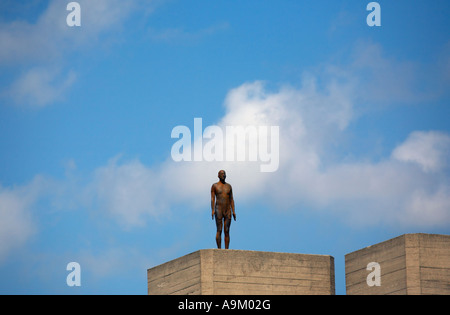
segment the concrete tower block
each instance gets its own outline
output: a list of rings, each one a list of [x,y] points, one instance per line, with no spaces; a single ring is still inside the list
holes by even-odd
[[[208,249],[198,251],[147,270],[148,283],[148,295],[188,294],[205,295],[295,295],[299,294],[306,295],[331,295],[335,293],[334,258],[331,256],[250,251]]]
[[[450,235],[424,234],[406,234],[392,239],[345,255],[346,290],[348,295],[355,295],[359,294],[368,295],[399,294],[404,295],[442,294],[450,295]],[[374,267],[376,263],[379,267]]]

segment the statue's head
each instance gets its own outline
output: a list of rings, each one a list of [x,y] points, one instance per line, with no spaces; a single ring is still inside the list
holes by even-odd
[[[224,170],[220,170],[218,173],[218,177],[220,180],[220,181],[224,182],[226,178],[226,172]]]

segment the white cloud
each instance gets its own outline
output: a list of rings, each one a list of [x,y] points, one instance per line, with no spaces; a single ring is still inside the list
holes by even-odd
[[[32,211],[33,206],[38,199],[45,184],[42,177],[37,176],[33,181],[26,185],[10,188],[0,186],[0,263],[13,250],[22,246],[32,237],[37,230],[37,228]]]
[[[90,190],[100,209],[110,214],[119,221],[121,225],[125,228],[132,226],[144,226],[148,216],[157,217],[162,209],[163,204],[158,199],[160,190],[158,186],[159,180],[156,173],[136,160],[130,161],[125,164],[118,165],[118,157],[110,160],[106,166],[98,168],[95,172],[94,179],[90,186]]]
[[[2,260],[9,252],[12,249],[23,244],[29,238],[33,231],[33,226],[28,210],[28,204],[18,195],[13,192],[5,191],[3,190],[0,194],[0,213],[1,217],[0,226],[0,260]]]
[[[350,225],[403,224],[410,226],[449,225],[450,200],[445,195],[450,190],[448,174],[435,174],[448,166],[450,135],[443,132],[414,132],[401,144],[392,150],[392,154],[377,162],[364,161],[345,162],[331,158],[333,148],[345,135],[348,126],[358,117],[354,115],[356,101],[353,80],[339,81],[331,76],[318,87],[318,79],[310,75],[304,78],[302,88],[284,87],[277,91],[268,91],[263,82],[246,83],[230,91],[225,99],[225,116],[217,122],[217,126],[246,126],[251,125],[280,126],[280,169],[273,173],[260,173],[259,162],[174,162],[170,159],[160,165],[155,165],[150,168],[136,160],[120,163],[116,158],[96,171],[95,187],[103,208],[128,227],[142,224],[149,217],[164,216],[171,206],[183,203],[187,209],[209,209],[209,190],[212,183],[217,181],[217,171],[224,168],[234,189],[237,206],[263,200],[277,209],[290,209],[294,211],[318,211],[338,217]]]
[[[25,70],[20,74],[12,77],[14,81],[2,94],[10,97],[18,104],[41,107],[60,101],[63,94],[74,82],[76,78],[75,71],[65,69],[73,57],[73,53],[82,51],[93,46],[98,47],[99,40],[105,41],[105,34],[109,31],[115,31],[115,36],[110,36],[112,40],[116,41],[118,32],[128,17],[139,8],[147,12],[153,8],[151,0],[140,1],[98,0],[92,1],[80,0],[82,25],[78,27],[68,27],[66,17],[70,13],[66,8],[68,2],[53,0],[35,22],[29,22],[21,20],[0,24],[0,41],[2,45],[0,52],[0,66],[6,67],[17,66]]]
[[[15,82],[11,86],[7,93],[14,100],[16,104],[28,106],[34,106],[41,107],[64,99],[65,94],[75,81],[76,80],[76,76],[74,72],[70,71],[66,74],[61,74],[59,69],[41,68],[33,68],[28,71]]]
[[[428,62],[421,62],[404,59],[398,59],[387,55],[381,44],[366,40],[361,40],[349,50],[349,59],[342,64],[336,63],[324,63],[321,78],[333,78],[341,82],[347,82],[353,89],[353,98],[358,100],[358,105],[356,109],[358,113],[381,108],[388,105],[397,104],[411,105],[434,101],[448,91],[448,82],[445,78],[445,69],[448,63],[448,48],[443,48],[441,53],[444,57]]]
[[[225,169],[234,188],[237,205],[261,201],[271,203],[275,209],[290,209],[294,211],[317,211],[335,216],[352,225],[401,224],[412,226],[435,225],[449,225],[450,200],[446,196],[450,190],[448,174],[450,137],[447,133],[434,131],[413,131],[405,141],[392,150],[392,154],[377,162],[362,161],[345,162],[335,158],[333,150],[345,137],[349,125],[360,116],[359,108],[369,97],[364,95],[359,70],[351,71],[353,67],[368,69],[364,54],[346,71],[334,66],[324,67],[325,71],[305,74],[300,88],[285,86],[275,91],[268,90],[263,82],[258,81],[246,83],[229,91],[224,101],[225,115],[216,124],[221,126],[280,126],[279,169],[273,173],[260,173],[260,162],[173,162],[170,158],[164,163],[149,167],[137,160],[125,161],[119,158],[112,159],[107,164],[96,169],[92,180],[84,184],[62,183],[53,197],[57,204],[64,203],[62,195],[69,194],[66,202],[99,209],[114,218],[126,229],[136,226],[143,226],[150,219],[155,219],[169,214],[172,206],[182,204],[188,210],[209,209],[209,190],[212,183],[217,181],[217,170]],[[395,63],[383,59],[381,54],[375,54],[382,66],[378,75],[379,81],[383,77],[380,73]],[[411,95],[409,84],[403,82],[399,85],[406,90],[396,96],[407,100]],[[29,86],[28,91],[34,91],[33,84],[37,84],[30,73],[29,79],[23,81],[23,86]],[[45,77],[51,82],[52,76],[43,70],[35,70]],[[45,89],[45,80],[39,84]],[[61,95],[65,86],[61,83]],[[396,80],[392,79],[389,84],[395,84]]]
[[[149,265],[149,257],[138,250],[130,247],[124,248],[114,247],[102,251],[82,250],[76,254],[72,254],[71,259],[73,259],[80,263],[83,275],[88,275],[90,284],[106,277],[117,275],[121,275],[128,270],[145,270]]]
[[[440,221],[444,226],[450,222],[450,186],[446,185],[438,188],[438,190],[430,193],[426,191],[426,187],[421,188],[421,190],[415,191],[410,197],[405,207],[407,211],[402,221],[405,224],[416,224],[420,222],[422,226],[430,226],[437,225]]]
[[[81,7],[81,15],[82,23],[81,27],[68,27],[66,19],[69,12],[66,7],[69,2],[51,0],[46,9],[39,17],[36,22],[32,23],[25,21],[14,21],[2,24],[0,28],[0,39],[2,46],[0,53],[0,64],[20,64],[38,61],[49,62],[54,62],[55,57],[62,57],[68,52],[81,50],[84,45],[89,45],[103,33],[107,31],[120,29],[123,23],[134,11],[150,4],[152,0],[147,0],[140,3],[136,1],[104,0],[91,1],[87,0],[77,0]]]
[[[386,57],[381,46],[381,45],[369,42],[363,42],[356,46],[353,53],[354,59],[350,66],[350,71],[354,74],[358,74],[359,82],[359,96],[363,101],[379,104],[391,104],[395,102],[412,103],[416,103],[423,100],[428,96],[418,88],[425,85],[420,80],[421,69],[419,64],[407,61],[401,61]],[[422,71],[422,80],[424,74]]]
[[[449,135],[441,132],[413,132],[405,142],[393,150],[392,156],[378,162],[357,161],[350,163],[328,159],[334,140],[339,140],[354,117],[353,110],[355,102],[351,85],[339,84],[333,79],[320,90],[308,79],[301,89],[283,88],[276,92],[268,92],[261,82],[247,83],[229,92],[225,102],[227,113],[217,125],[280,125],[280,168],[276,173],[262,174],[253,162],[219,163],[168,163],[161,170],[162,178],[182,178],[195,179],[183,192],[174,194],[186,200],[205,200],[201,207],[207,207],[206,192],[216,176],[218,170],[224,168],[235,190],[235,198],[245,201],[265,200],[278,209],[294,209],[311,208],[340,217],[344,221],[353,225],[394,224],[421,225],[449,225],[450,202],[443,192],[448,191],[448,179],[445,174],[439,177],[429,171],[439,171],[448,163],[449,153],[448,149]],[[426,221],[422,220],[423,215],[427,217]]]
[[[128,160],[116,157],[94,171],[92,179],[82,182],[71,179],[76,171],[74,161],[70,161],[70,175],[64,181],[54,182],[37,176],[30,184],[20,187],[0,189],[0,259],[6,257],[12,250],[25,244],[37,229],[33,216],[33,210],[38,200],[44,195],[50,195],[50,205],[55,208],[72,208],[83,207],[94,211],[98,210],[119,223],[125,230],[146,225],[149,220],[157,220],[171,215],[171,209],[181,204],[186,211],[209,211],[209,188],[217,179],[217,170],[226,169],[228,180],[233,186],[238,211],[250,211],[248,205],[260,202],[273,206],[274,210],[305,211],[315,211],[338,218],[350,226],[401,225],[411,227],[450,226],[450,187],[448,173],[444,171],[448,165],[450,136],[442,131],[414,132],[402,143],[392,150],[392,154],[379,162],[357,161],[351,163],[327,159],[335,139],[339,139],[354,118],[351,88],[327,85],[321,91],[307,83],[300,89],[285,87],[277,91],[268,91],[262,82],[244,84],[230,91],[225,99],[226,115],[216,124],[220,126],[231,125],[280,125],[280,169],[273,173],[260,173],[259,162],[186,162],[176,163],[169,159],[164,163],[148,167],[136,159]],[[105,258],[84,256],[94,269]],[[124,254],[112,251],[105,253],[106,257],[115,257]],[[113,269],[118,266],[108,266]]]
[[[314,211],[338,218],[350,226],[399,225],[411,227],[450,226],[450,189],[448,173],[444,171],[448,165],[450,135],[442,132],[414,132],[402,143],[392,150],[392,154],[379,162],[357,161],[349,163],[327,158],[335,140],[340,138],[354,117],[352,113],[354,104],[350,87],[329,86],[319,90],[307,83],[300,89],[285,87],[277,91],[269,92],[261,81],[245,84],[229,92],[225,100],[226,114],[217,124],[221,126],[230,125],[280,125],[280,169],[273,173],[260,173],[259,162],[186,162],[176,163],[169,159],[164,163],[148,167],[136,159],[126,160],[116,157],[94,171],[92,179],[87,181],[71,180],[76,170],[72,161],[68,179],[55,183],[38,177],[28,185],[21,187],[0,189],[0,210],[2,214],[0,225],[0,258],[4,258],[12,249],[22,246],[36,231],[32,210],[39,199],[45,194],[50,195],[50,206],[60,208],[69,207],[82,207],[101,212],[118,223],[125,230],[146,225],[149,220],[157,220],[172,215],[171,210],[180,205],[187,211],[209,211],[209,190],[212,183],[217,181],[217,170],[226,169],[228,180],[233,186],[238,211],[250,211],[248,205],[263,202],[278,211]],[[104,260],[88,256],[95,270],[96,261]],[[106,256],[123,255],[112,252]]]
[[[446,133],[431,131],[427,132],[413,132],[405,142],[394,150],[392,157],[400,161],[418,163],[425,172],[436,172],[441,171],[449,165],[450,161],[450,136]]]
[[[94,180],[88,185],[89,197],[97,202],[98,207],[118,220],[126,228],[143,225],[147,219],[163,216],[176,204],[182,204],[192,209],[209,209],[209,186],[217,180],[217,170],[225,169],[234,188],[237,201],[243,203],[263,200],[272,203],[275,209],[312,209],[337,216],[350,224],[387,224],[430,225],[449,225],[448,214],[450,207],[444,193],[449,190],[449,178],[445,171],[449,164],[450,135],[444,132],[430,131],[413,131],[405,141],[392,150],[392,154],[377,162],[363,160],[350,162],[337,159],[334,150],[347,135],[348,126],[361,115],[360,107],[368,99],[360,81],[361,70],[343,70],[332,65],[323,67],[324,71],[305,74],[300,88],[285,86],[276,91],[269,91],[262,81],[249,82],[229,91],[224,101],[225,115],[215,124],[221,127],[230,126],[280,126],[279,157],[279,170],[273,173],[260,173],[260,162],[187,162],[175,163],[169,158],[165,163],[148,167],[137,160],[125,161],[116,158],[96,170]],[[382,72],[391,66],[395,67],[395,62],[385,60],[380,53],[374,55],[382,66],[380,71],[367,66],[366,53],[362,54],[349,69],[356,68],[378,71],[377,80],[384,78]],[[405,81],[400,85],[404,91],[396,95],[406,101],[413,92]],[[421,220],[420,207],[427,207],[421,212],[427,214],[427,220]],[[376,47],[371,46],[367,49],[377,51]],[[392,79],[389,84],[395,84],[396,80]],[[182,188],[176,183],[182,181]]]

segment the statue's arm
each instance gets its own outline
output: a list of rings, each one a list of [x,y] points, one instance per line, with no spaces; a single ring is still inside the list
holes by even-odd
[[[215,209],[215,188],[214,183],[211,188],[211,207],[212,215],[212,219],[214,219]]]
[[[233,192],[231,186],[230,189],[230,202],[233,216],[235,221],[236,221],[235,206],[233,195]]]

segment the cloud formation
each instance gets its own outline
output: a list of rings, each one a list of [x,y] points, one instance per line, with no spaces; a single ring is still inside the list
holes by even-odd
[[[37,176],[28,184],[23,186],[19,186],[11,188],[0,186],[0,262],[4,260],[7,255],[16,248],[25,244],[37,231],[37,225],[34,219],[33,208],[45,189],[44,178]]]
[[[77,77],[73,71],[69,71],[65,74],[61,74],[59,69],[43,68],[32,68],[14,82],[7,93],[14,101],[17,104],[32,104],[37,107],[42,107],[64,99],[65,94],[75,81]]]
[[[352,224],[378,224],[439,225],[450,223],[450,204],[445,196],[450,187],[448,173],[439,173],[448,169],[450,136],[445,133],[415,131],[386,158],[378,162],[357,161],[350,163],[341,160],[329,161],[325,157],[332,152],[331,142],[339,138],[353,118],[354,95],[348,86],[341,87],[332,81],[322,92],[308,82],[300,89],[284,88],[277,92],[268,92],[261,82],[247,83],[229,92],[225,102],[227,113],[219,124],[230,125],[280,125],[280,170],[272,174],[261,174],[249,163],[224,163],[215,165],[216,169],[225,168],[236,189],[236,195],[248,200],[268,200],[279,208],[294,209],[315,209],[335,215]],[[201,164],[167,165],[168,170],[174,168],[180,177],[201,179],[194,182],[189,193],[200,198],[205,189],[206,173],[216,174],[211,168]]]
[[[424,172],[434,172],[432,173],[443,171],[450,165],[449,161],[450,157],[450,136],[445,133],[433,131],[427,132],[413,132],[403,144],[395,149],[392,155],[395,159],[404,162],[411,162],[420,166]]]
[[[156,172],[145,166],[137,160],[128,161],[126,164],[118,165],[119,156],[110,160],[106,166],[100,167],[95,170],[94,179],[90,186],[89,191],[93,197],[95,205],[104,212],[108,213],[120,222],[122,227],[127,228],[134,226],[144,226],[148,217],[156,217],[160,215],[164,208],[162,203],[159,199],[159,181]]]
[[[169,216],[172,209],[181,205],[188,211],[209,209],[209,188],[217,180],[217,170],[225,169],[235,192],[237,205],[262,202],[273,206],[274,210],[313,212],[335,217],[349,226],[376,226],[382,225],[414,227],[450,226],[450,134],[434,130],[414,130],[385,156],[374,161],[363,159],[347,160],[335,151],[351,132],[348,127],[366,113],[367,95],[361,70],[376,72],[376,81],[388,75],[391,67],[372,68],[364,64],[362,56],[357,67],[353,64],[345,68],[329,65],[320,71],[305,73],[300,87],[286,86],[270,90],[263,81],[247,82],[229,91],[224,100],[225,115],[214,124],[218,126],[279,126],[279,169],[272,173],[262,173],[258,162],[175,162],[169,156],[164,163],[148,166],[137,159],[126,160],[118,156],[92,171],[92,177],[75,182],[68,177],[55,185],[54,180],[40,178],[39,190],[35,181],[21,188],[0,188],[0,210],[5,220],[0,223],[0,258],[29,239],[35,228],[32,218],[32,209],[42,195],[50,195],[52,207],[81,207],[101,212],[127,230],[145,225],[149,221]],[[395,100],[405,102],[414,97],[414,80],[408,80],[399,83],[403,91],[395,94]],[[380,102],[387,101],[387,96],[380,95]],[[170,138],[171,130],[167,130],[168,142]],[[388,64],[384,59],[380,64]]]
[[[80,0],[82,23],[81,27],[68,27],[66,19],[69,12],[66,7],[68,2],[52,0],[44,12],[40,14],[36,21],[30,22],[23,20],[14,21],[0,24],[0,41],[2,45],[0,52],[0,67],[16,67],[21,70],[15,77],[9,87],[3,91],[3,95],[13,100],[16,104],[34,107],[41,107],[49,105],[61,100],[64,93],[76,81],[76,73],[69,65],[74,53],[82,52],[87,49],[95,47],[105,39],[101,36],[111,30],[119,31],[125,22],[136,10],[144,8],[147,13],[152,9],[153,0],[137,1],[99,0],[94,1]]]
[[[301,88],[284,87],[277,91],[268,91],[263,82],[246,83],[230,91],[225,100],[226,115],[216,124],[220,126],[280,125],[280,169],[273,173],[261,173],[257,162],[174,162],[169,159],[162,165],[147,167],[136,160],[120,164],[117,160],[96,171],[102,200],[111,203],[110,212],[131,224],[137,223],[140,215],[162,213],[175,204],[181,203],[192,209],[204,209],[209,207],[208,192],[211,184],[215,181],[218,170],[225,169],[236,193],[234,197],[242,203],[264,201],[273,204],[275,208],[293,211],[317,211],[338,217],[349,225],[363,226],[367,225],[444,226],[450,224],[450,179],[448,174],[450,135],[436,131],[414,131],[386,157],[374,163],[366,160],[347,162],[343,159],[330,160],[326,157],[333,154],[333,144],[344,136],[347,128],[355,118],[353,111],[356,102],[351,86],[341,85],[332,79],[321,90],[308,78]],[[182,189],[173,183],[180,180],[185,184]],[[168,207],[153,206],[161,202]]]

